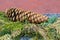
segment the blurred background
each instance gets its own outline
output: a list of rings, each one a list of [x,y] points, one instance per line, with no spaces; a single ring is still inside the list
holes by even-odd
[[[60,13],[60,0],[0,0],[0,11],[5,11],[5,9],[13,7],[21,8],[25,10],[30,10],[34,12],[41,13]]]

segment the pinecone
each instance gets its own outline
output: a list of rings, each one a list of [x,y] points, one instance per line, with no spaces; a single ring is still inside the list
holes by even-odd
[[[27,20],[33,23],[40,23],[46,21],[47,21],[48,17],[41,14],[38,14],[30,11],[26,11],[21,9],[14,8],[10,8],[12,9],[7,10],[6,14],[9,18],[10,20],[15,21],[19,21],[17,20],[22,21]]]

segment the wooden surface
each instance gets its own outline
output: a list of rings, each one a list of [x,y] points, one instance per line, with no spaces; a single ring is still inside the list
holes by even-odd
[[[42,13],[60,13],[60,0],[0,0],[0,11],[3,11],[7,8],[16,7],[21,8],[27,10],[31,10],[35,12]]]

